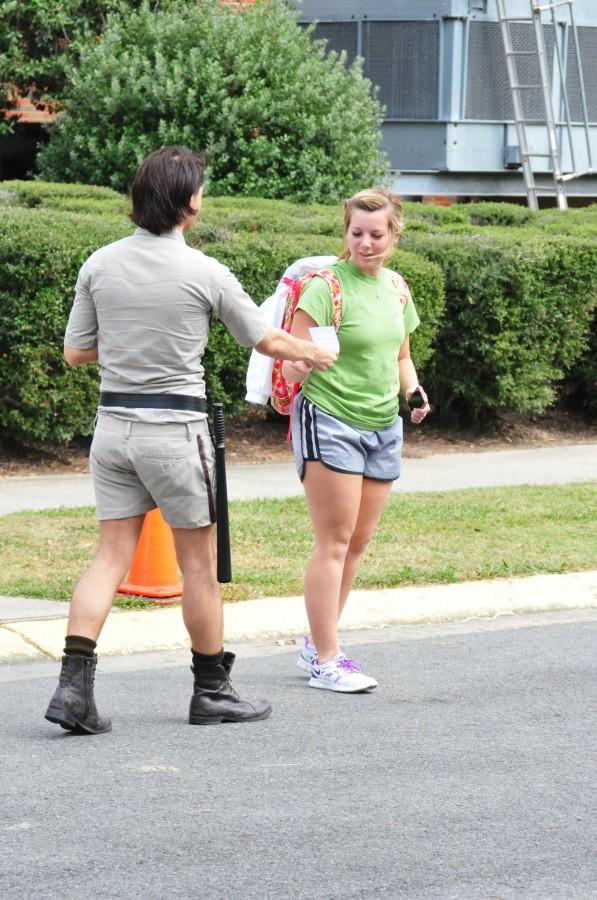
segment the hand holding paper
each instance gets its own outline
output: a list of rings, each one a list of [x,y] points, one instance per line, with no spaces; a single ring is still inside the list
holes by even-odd
[[[340,349],[339,343],[336,332],[333,326],[328,326],[310,327],[309,330],[313,342],[319,345],[324,345],[333,348],[338,354]]]

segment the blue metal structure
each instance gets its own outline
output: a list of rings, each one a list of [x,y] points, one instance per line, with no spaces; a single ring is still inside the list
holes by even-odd
[[[505,53],[495,0],[302,0],[300,6],[302,23],[316,22],[314,37],[327,39],[329,49],[346,51],[349,63],[358,55],[364,59],[364,73],[379,88],[379,98],[386,109],[383,127],[383,146],[397,177],[392,188],[406,198],[432,195],[526,197]],[[577,54],[568,17],[556,10],[557,33],[547,16],[543,27],[552,84],[552,93],[564,169],[587,169],[587,130],[592,158],[597,159],[597,0],[573,0],[584,86],[582,91]],[[541,97],[530,95],[525,100],[525,118],[538,121],[528,127],[529,145],[537,155],[549,148]],[[567,184],[568,198],[597,198],[597,174],[588,174]],[[532,26],[522,23],[511,26],[514,45],[525,54],[534,45]],[[548,189],[553,184],[548,155],[537,163],[536,183]],[[508,0],[511,14],[529,17],[530,0]],[[536,80],[538,63],[528,54],[528,76]],[[572,126],[568,129],[563,112],[566,93]],[[577,165],[571,161],[570,139]],[[559,73],[562,62],[565,91]],[[588,113],[588,129],[584,117],[584,107]]]

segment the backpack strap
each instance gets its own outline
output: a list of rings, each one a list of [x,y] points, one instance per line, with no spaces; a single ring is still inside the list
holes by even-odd
[[[300,286],[292,314],[293,315],[303,290],[312,278],[317,277],[324,279],[329,286],[332,304],[332,320],[330,324],[338,331],[343,316],[342,301],[342,292],[340,283],[336,274],[330,269],[323,269],[309,273],[300,280]]]
[[[405,278],[400,274],[391,270],[387,270],[389,273],[391,282],[398,294],[398,299],[403,309],[408,302],[409,292],[408,285]]]
[[[300,297],[303,288],[302,283],[302,279],[284,279],[284,283],[288,286],[289,291],[287,296],[281,328],[287,332],[291,331],[294,316]]]
[[[299,279],[282,278],[283,282],[288,288],[283,319],[281,326],[285,332],[291,332],[294,315],[303,290],[313,277],[322,277],[329,286],[332,302],[332,324],[336,331],[340,326],[342,315],[342,293],[340,283],[334,272],[328,269],[311,272]],[[275,359],[273,365],[271,381],[272,385],[270,400],[272,407],[281,414],[292,415],[293,400],[300,388],[300,383],[288,383],[282,374],[283,360]]]

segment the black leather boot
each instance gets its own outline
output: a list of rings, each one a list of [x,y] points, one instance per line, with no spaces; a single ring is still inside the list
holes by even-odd
[[[63,728],[79,734],[98,734],[110,731],[112,727],[110,719],[100,717],[96,708],[94,696],[94,680],[97,663],[97,656],[73,655],[63,655],[58,687],[51,700],[45,715],[46,719],[59,725]]]
[[[194,690],[190,705],[189,723],[195,725],[204,725],[237,722],[248,722],[266,719],[271,715],[272,707],[266,700],[257,700],[250,702],[241,699],[230,683],[230,674],[235,658],[233,653],[225,652],[222,664],[201,668],[190,667],[194,677]]]

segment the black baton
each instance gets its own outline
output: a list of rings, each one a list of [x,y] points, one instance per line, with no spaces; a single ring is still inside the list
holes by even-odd
[[[223,408],[222,402],[214,403],[214,428],[216,479],[217,562],[217,579],[219,583],[230,583],[232,579],[227,489],[225,458],[225,428]]]

